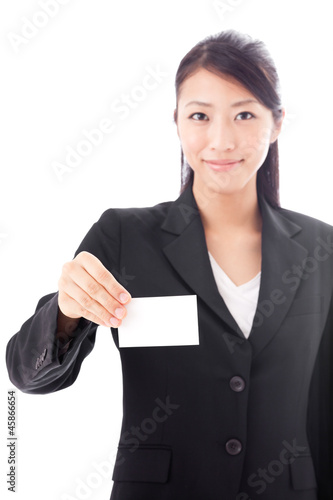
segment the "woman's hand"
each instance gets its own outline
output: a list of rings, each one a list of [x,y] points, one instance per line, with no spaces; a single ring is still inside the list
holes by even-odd
[[[129,293],[114,277],[93,254],[83,251],[78,254],[72,261],[65,263],[62,269],[62,273],[58,283],[59,292],[58,297],[58,302],[59,308],[62,314],[69,318],[79,318],[83,317],[100,325],[105,326],[117,327],[121,324],[121,320],[126,316],[126,308],[123,306],[130,301],[131,297]]]

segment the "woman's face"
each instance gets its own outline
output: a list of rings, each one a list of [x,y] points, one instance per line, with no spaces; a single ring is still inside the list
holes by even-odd
[[[237,193],[242,193],[246,190],[256,188],[256,173],[266,158],[270,144],[276,140],[281,129],[282,119],[276,124],[273,119],[272,111],[263,105],[246,89],[242,85],[232,78],[219,76],[201,67],[182,83],[178,100],[177,131],[185,157],[194,172],[193,193],[199,195],[204,196],[220,193],[230,194]]]

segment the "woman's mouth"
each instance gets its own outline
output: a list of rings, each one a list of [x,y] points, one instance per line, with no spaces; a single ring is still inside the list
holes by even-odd
[[[212,170],[224,172],[229,171],[237,167],[244,160],[240,159],[226,159],[224,160],[204,160],[204,161]]]

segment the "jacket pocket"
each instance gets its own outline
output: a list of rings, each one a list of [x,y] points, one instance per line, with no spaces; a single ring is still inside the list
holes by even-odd
[[[298,456],[290,463],[290,467],[292,484],[294,490],[303,490],[307,489],[316,488],[317,484],[313,462],[311,455],[305,455],[303,456]]]
[[[112,481],[118,481],[143,482],[166,483],[168,479],[169,472],[171,461],[171,448],[166,446],[141,446],[136,448],[125,446],[118,446],[116,461],[113,472]]]

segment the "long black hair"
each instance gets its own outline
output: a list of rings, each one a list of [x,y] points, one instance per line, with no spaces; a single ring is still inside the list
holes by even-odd
[[[229,75],[235,79],[255,96],[261,103],[272,111],[273,117],[276,122],[282,119],[282,107],[279,80],[275,65],[265,45],[261,41],[252,39],[249,35],[242,34],[234,30],[228,30],[207,37],[195,45],[182,59],[178,68],[175,81],[177,104],[182,83],[191,75],[201,67],[220,75]],[[257,192],[263,196],[275,208],[280,207],[279,190],[279,164],[278,145],[277,140],[270,145],[267,157],[257,173]],[[192,168],[184,159],[184,155],[181,148],[181,192],[192,182],[194,174]],[[174,118],[177,122],[177,106]]]

